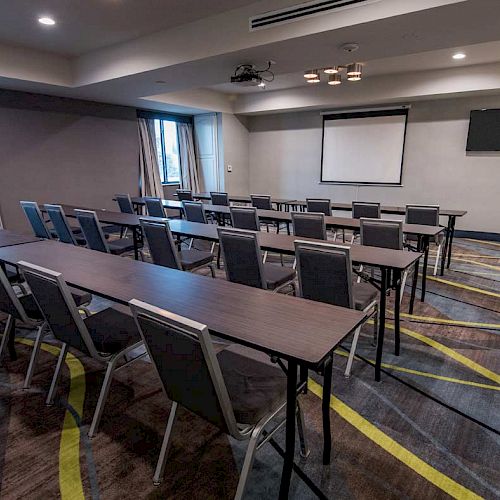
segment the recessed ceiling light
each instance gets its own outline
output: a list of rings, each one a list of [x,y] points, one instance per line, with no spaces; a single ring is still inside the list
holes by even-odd
[[[262,81],[262,83],[261,81],[258,85],[258,87],[263,88],[267,87],[266,86],[266,83]]]
[[[466,55],[463,53],[457,53],[452,56],[454,60],[460,60],[466,58]]]
[[[53,18],[47,17],[40,17],[38,20],[38,22],[44,25],[52,26],[56,24],[55,20]]]

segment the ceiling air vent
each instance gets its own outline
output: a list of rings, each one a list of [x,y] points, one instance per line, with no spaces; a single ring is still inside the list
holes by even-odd
[[[287,8],[254,16],[249,19],[249,24],[250,32],[300,20],[314,16],[330,13],[342,9],[359,6],[379,1],[380,0],[315,0]]]

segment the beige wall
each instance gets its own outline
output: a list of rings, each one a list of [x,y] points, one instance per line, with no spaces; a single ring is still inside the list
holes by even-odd
[[[264,192],[277,196],[303,199],[307,196],[329,197],[340,202],[350,202],[354,200],[379,201],[385,204],[425,203],[439,204],[444,208],[466,209],[470,213],[458,222],[458,227],[462,229],[500,233],[500,156],[495,154],[489,155],[467,155],[465,150],[470,109],[500,107],[500,96],[481,97],[430,101],[413,103],[409,114],[403,175],[403,187],[349,186],[339,186],[320,184],[322,121],[319,112],[287,113],[249,117],[249,191]]]
[[[91,207],[115,208],[114,194],[128,191],[132,195],[138,195],[138,145],[135,110],[128,108],[1,90],[0,96],[0,212],[5,228],[23,231],[30,231],[19,205],[19,200],[35,200],[39,202],[70,203]]]

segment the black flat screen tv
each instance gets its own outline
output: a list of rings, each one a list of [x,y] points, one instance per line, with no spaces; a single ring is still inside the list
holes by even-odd
[[[500,151],[500,109],[484,109],[480,110],[472,110],[470,114],[470,118],[467,142],[466,150],[479,152],[496,151]]]

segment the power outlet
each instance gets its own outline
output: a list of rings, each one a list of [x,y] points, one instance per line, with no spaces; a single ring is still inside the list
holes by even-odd
[[[227,172],[232,172],[233,170],[233,169],[232,165],[227,165]]]

